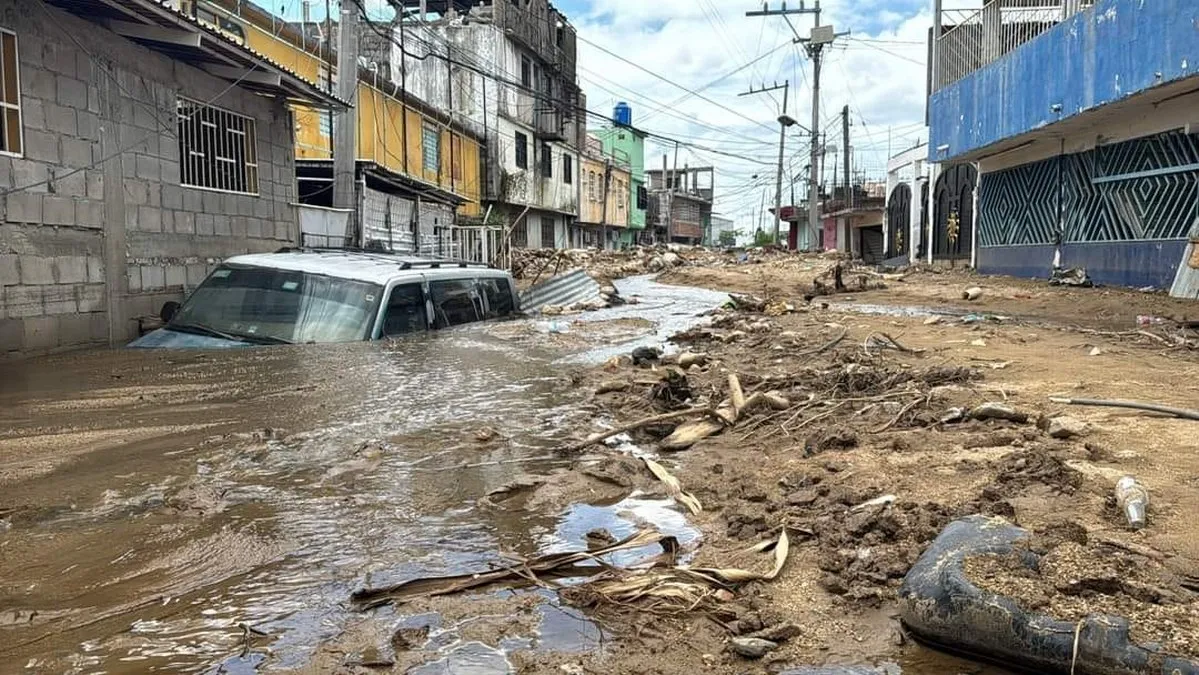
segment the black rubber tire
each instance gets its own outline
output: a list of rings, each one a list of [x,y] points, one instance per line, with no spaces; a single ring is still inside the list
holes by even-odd
[[[1164,675],[1199,675],[1199,663],[1163,654],[1149,646],[1131,642],[1127,619],[1097,614],[1083,619],[1081,626],[1021,610],[1011,599],[981,590],[967,580],[962,567],[965,558],[987,553],[1009,554],[1016,550],[1012,545],[1029,534],[1000,518],[970,516],[947,526],[906,575],[900,591],[900,614],[903,624],[914,637],[932,645],[1021,669],[1044,673],[1070,673],[1073,664],[1075,675],[1126,675],[1160,673]],[[1024,562],[1034,570],[1038,564],[1037,555],[1024,551]],[[1077,658],[1073,657],[1076,628],[1078,632]]]

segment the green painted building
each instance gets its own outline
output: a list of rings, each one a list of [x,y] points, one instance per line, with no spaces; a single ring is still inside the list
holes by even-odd
[[[620,103],[616,107],[612,126],[587,132],[601,140],[604,154],[629,164],[631,176],[629,195],[629,226],[621,235],[621,244],[635,244],[640,234],[646,227],[646,213],[648,205],[648,195],[645,178],[644,154],[646,134],[634,128],[631,124],[631,113],[627,105]]]

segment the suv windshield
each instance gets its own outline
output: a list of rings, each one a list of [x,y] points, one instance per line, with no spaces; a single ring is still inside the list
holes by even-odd
[[[253,342],[270,343],[344,342],[366,339],[374,318],[382,288],[375,284],[280,269],[239,266],[222,266],[213,272],[187,300],[167,326],[169,329]]]

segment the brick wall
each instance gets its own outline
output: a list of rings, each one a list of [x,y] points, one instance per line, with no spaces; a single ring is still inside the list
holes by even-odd
[[[0,155],[0,192],[11,191],[0,200],[0,353],[30,353],[96,343],[120,344],[136,335],[136,316],[156,314],[163,301],[182,298],[220,259],[243,253],[268,251],[298,242],[291,115],[283,103],[255,94],[116,35],[99,25],[37,2],[0,0],[0,27],[16,32],[19,48],[24,144],[23,156]],[[180,95],[256,119],[259,194],[241,195],[181,186],[175,103]]]

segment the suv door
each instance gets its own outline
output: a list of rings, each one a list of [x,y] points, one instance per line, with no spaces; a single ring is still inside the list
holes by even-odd
[[[497,278],[479,278],[478,285],[487,302],[486,318],[490,319],[510,316],[516,311],[516,297],[510,284],[507,279]]]
[[[439,329],[476,322],[483,319],[482,300],[477,290],[475,279],[445,279],[428,282],[434,315],[434,326]]]
[[[426,300],[421,281],[397,284],[391,289],[384,309],[381,333],[381,337],[389,337],[427,330],[429,324],[426,309]]]

